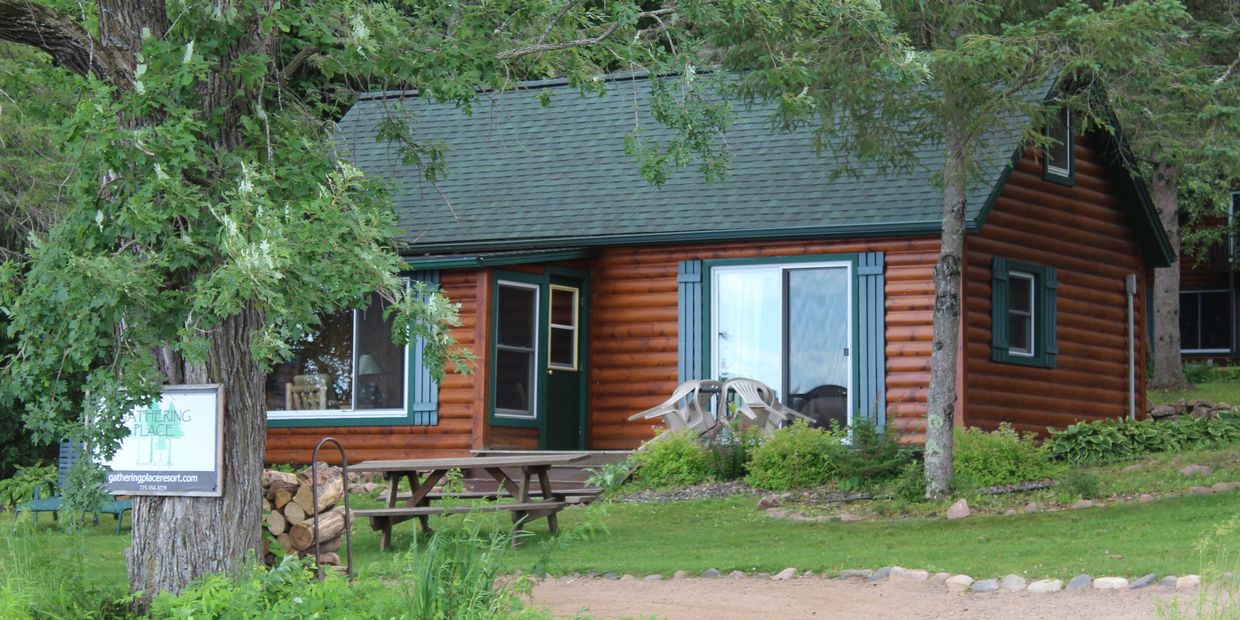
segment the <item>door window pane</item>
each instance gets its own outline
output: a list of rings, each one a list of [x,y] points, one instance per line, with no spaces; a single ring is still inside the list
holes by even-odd
[[[549,290],[550,297],[549,338],[549,366],[556,369],[569,370],[577,370],[578,340],[577,336],[578,324],[578,289],[553,285]]]
[[[847,387],[850,383],[848,270],[844,268],[817,268],[813,269],[792,269],[787,271],[787,401],[789,405],[814,419],[816,426],[828,426],[832,420],[842,427],[848,424]]]
[[[497,313],[495,395],[496,416],[531,418],[535,417],[535,392],[537,345],[538,286],[508,282],[499,282],[497,289]]]
[[[715,304],[714,345],[717,358],[717,377],[722,380],[737,377],[756,379],[779,391],[782,385],[782,272],[779,268],[747,269],[717,270],[714,293]]]

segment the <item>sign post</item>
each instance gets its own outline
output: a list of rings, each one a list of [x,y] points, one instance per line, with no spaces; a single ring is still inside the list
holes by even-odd
[[[127,414],[125,420],[129,433],[110,462],[103,463],[108,469],[105,482],[105,490],[114,495],[140,495],[218,497],[222,495],[222,444],[224,407],[222,385],[165,385],[161,399],[147,407],[134,409]]]

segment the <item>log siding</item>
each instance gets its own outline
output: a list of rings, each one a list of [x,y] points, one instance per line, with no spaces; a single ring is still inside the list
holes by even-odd
[[[1048,426],[1062,427],[1077,421],[1122,417],[1128,414],[1127,345],[1125,275],[1135,274],[1139,285],[1134,305],[1137,331],[1137,411],[1143,415],[1145,405],[1146,301],[1147,270],[1127,212],[1100,151],[1101,142],[1092,136],[1078,140],[1074,148],[1076,184],[1071,187],[1043,180],[1042,165],[1035,150],[1028,149],[1019,160],[980,231],[966,238],[964,325],[965,333],[964,423],[990,430],[1009,421],[1017,430],[1045,433]],[[1054,368],[1036,368],[992,361],[991,306],[992,263],[996,256],[1056,268],[1058,278],[1057,323],[1058,357]]]

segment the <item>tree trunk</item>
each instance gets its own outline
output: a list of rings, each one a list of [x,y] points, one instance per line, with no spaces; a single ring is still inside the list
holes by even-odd
[[[1172,390],[1187,389],[1189,385],[1183,371],[1179,314],[1180,266],[1177,262],[1168,267],[1155,269],[1154,303],[1153,314],[1154,346],[1153,355],[1154,367],[1150,388]],[[1153,178],[1153,200],[1175,256],[1179,257],[1181,244],[1179,227],[1177,170],[1173,165],[1155,164]]]
[[[235,572],[243,566],[249,554],[256,553],[260,547],[259,527],[262,466],[265,447],[265,406],[262,374],[251,353],[251,337],[262,326],[263,318],[251,305],[240,313],[227,319],[210,335],[205,371],[209,382],[224,384],[225,411],[222,474],[223,496],[218,498],[171,497],[138,497],[133,504],[133,545],[126,551],[131,591],[144,591],[146,600],[161,592],[177,593],[195,578],[218,572]]]
[[[944,171],[944,205],[940,254],[934,270],[935,298],[933,317],[934,330],[925,442],[925,469],[926,495],[930,498],[941,497],[949,492],[952,478],[953,420],[956,401],[957,363],[959,347],[961,271],[964,236],[964,223],[966,167],[964,159],[964,140],[956,132],[950,132],[946,144]]]

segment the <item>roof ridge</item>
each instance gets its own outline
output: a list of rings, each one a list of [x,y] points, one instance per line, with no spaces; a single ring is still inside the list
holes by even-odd
[[[567,77],[558,77],[535,80],[526,80],[518,82],[515,87],[508,89],[498,89],[476,88],[476,92],[480,94],[537,90],[570,85]],[[359,94],[357,102],[410,97],[420,97],[418,89],[392,89],[377,91],[367,91]],[[611,73],[600,73],[594,77],[602,82],[610,84],[625,81],[649,80],[651,76],[647,71],[626,71]],[[673,78],[679,76],[678,72],[658,75],[662,78]]]

